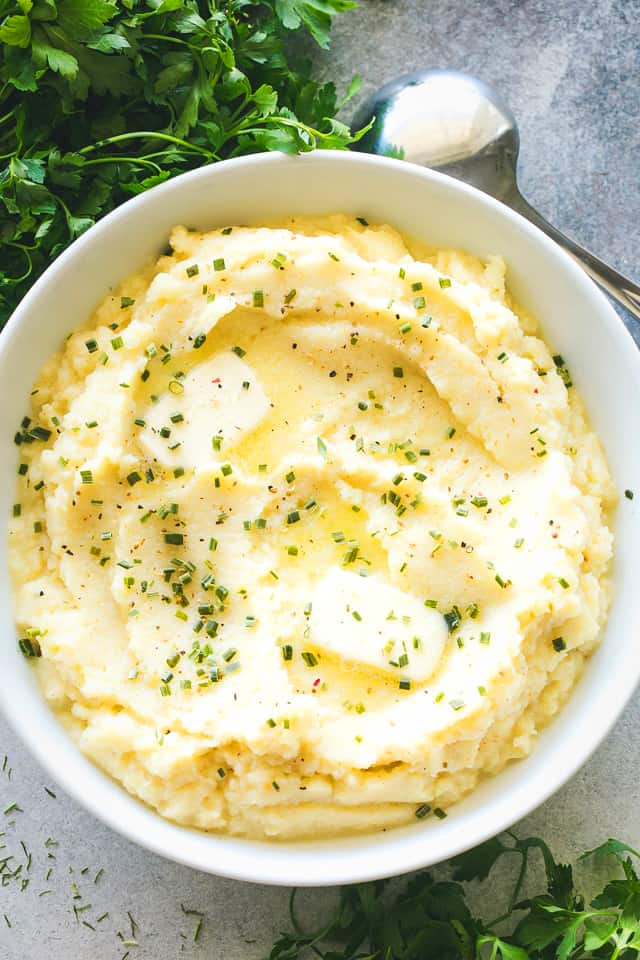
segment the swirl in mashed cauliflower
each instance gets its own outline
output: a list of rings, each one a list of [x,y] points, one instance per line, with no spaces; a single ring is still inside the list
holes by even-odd
[[[614,495],[600,444],[587,425],[564,363],[536,335],[536,323],[505,292],[503,261],[409,245],[395,230],[342,215],[316,220],[296,218],[277,228],[227,228],[204,234],[174,229],[170,255],[126,283],[100,305],[88,330],[73,334],[43,370],[33,392],[33,410],[21,426],[18,489],[9,538],[16,610],[24,653],[32,655],[45,696],[86,755],[134,794],[178,824],[257,837],[300,838],[381,829],[445,811],[486,776],[532,751],[537,733],[562,706],[597,640],[607,614],[612,537],[606,519]]]

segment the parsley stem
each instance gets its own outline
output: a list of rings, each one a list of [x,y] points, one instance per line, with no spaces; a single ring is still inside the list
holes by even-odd
[[[130,163],[142,166],[152,167],[158,174],[162,174],[162,168],[157,164],[145,157],[125,156],[110,156],[90,159],[85,161],[83,165],[86,167],[96,165],[123,162]]]
[[[21,250],[25,257],[27,262],[27,271],[18,278],[10,278],[10,282],[14,283],[18,283],[29,277],[33,268],[33,262],[29,250],[26,246],[15,241],[6,241],[7,245]]]
[[[96,142],[78,150],[79,154],[84,155],[112,144],[130,140],[138,140],[143,139],[152,140],[162,140],[182,147],[183,149],[192,151],[201,154],[209,159],[217,159],[217,155],[211,151],[169,134],[156,131],[134,131],[116,135],[96,141]]]

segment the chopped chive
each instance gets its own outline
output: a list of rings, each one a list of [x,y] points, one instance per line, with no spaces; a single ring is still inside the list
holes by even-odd
[[[422,819],[426,817],[431,811],[431,807],[427,804],[422,804],[416,808],[415,813],[415,817],[418,819]]]
[[[566,643],[562,637],[557,637],[552,640],[553,649],[557,652],[563,652],[566,648]]]
[[[42,656],[42,652],[40,644],[38,640],[32,637],[32,638],[27,637],[19,640],[18,645],[21,652],[26,658],[38,658]]]
[[[184,541],[184,535],[179,533],[164,533],[164,542],[168,544],[175,545],[183,545]]]
[[[192,264],[186,267],[186,271],[187,277],[191,278],[199,274],[199,264]]]
[[[358,556],[359,550],[358,546],[353,546],[345,553],[342,560],[342,564],[346,566],[352,563],[356,560]]]
[[[628,489],[627,488],[624,492],[626,498],[630,500],[634,500],[634,494],[632,490]]]
[[[132,486],[141,481],[142,479],[141,475],[137,471],[133,471],[127,475],[126,479],[130,486]]]
[[[84,484],[93,484],[93,477],[91,469],[80,470],[81,482]]]
[[[246,351],[242,348],[241,347],[236,345],[231,348],[231,351],[237,355],[240,359],[246,355]]]
[[[289,644],[285,644],[282,648],[282,656],[284,661],[291,661],[293,658],[293,647]]]
[[[285,305],[289,305],[295,297],[297,293],[296,289],[291,289],[285,296],[284,301]]]
[[[413,299],[413,304],[416,310],[425,309],[426,305],[426,301],[424,296],[421,295]]]
[[[404,372],[402,367],[398,366],[394,366],[393,369],[393,376],[396,378],[403,378],[404,376]]]
[[[298,510],[292,510],[287,515],[287,524],[292,525],[300,520],[300,515]]]
[[[51,430],[49,430],[45,427],[35,427],[28,433],[35,440],[41,440],[45,443],[51,435]]]
[[[252,297],[254,307],[264,307],[264,294],[262,290],[254,290]]]
[[[457,605],[454,605],[451,610],[443,615],[447,625],[449,633],[454,632],[460,625],[462,618],[461,613]]]
[[[124,342],[122,336],[117,336],[119,337],[112,338],[111,341],[112,348],[116,351],[120,349],[124,346]]]
[[[318,660],[314,653],[307,651],[303,651],[301,654],[302,659],[308,667],[312,667],[317,666]]]
[[[564,384],[567,389],[573,386],[568,368],[562,356],[560,355],[554,355],[553,358],[554,363],[557,369],[557,372],[563,381]]]
[[[224,258],[220,257],[213,260],[213,265],[214,271],[219,272],[225,270],[226,267]]]
[[[448,278],[441,277],[440,279],[439,277],[439,286],[443,289],[449,288],[451,285],[451,280]]]
[[[194,338],[193,345],[193,349],[199,349],[206,341],[207,338],[205,333],[200,333]]]
[[[90,353],[96,352],[98,349],[98,344],[95,339],[91,338],[85,342],[86,349]]]

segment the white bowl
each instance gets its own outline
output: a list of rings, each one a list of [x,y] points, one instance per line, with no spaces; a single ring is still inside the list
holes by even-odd
[[[615,526],[614,600],[602,642],[566,706],[542,734],[531,756],[510,766],[451,809],[446,821],[423,821],[384,833],[314,842],[274,843],[245,840],[183,828],[161,819],[83,757],[46,706],[30,666],[17,649],[3,532],[0,566],[0,700],[6,716],[45,769],[73,797],[116,830],[163,856],[205,871],[255,882],[312,885],[355,882],[400,873],[451,857],[501,831],[536,807],[570,778],[604,738],[634,690],[640,671],[637,643],[640,618],[638,546],[640,534],[640,357],[630,336],[602,294],[565,253],[528,222],[490,198],[454,180],[400,161],[339,152],[319,152],[295,158],[267,154],[229,161],[186,174],[126,203],[78,240],[49,269],[24,299],[0,338],[0,380],[4,399],[0,407],[0,516],[8,518],[16,481],[17,449],[12,438],[28,406],[29,389],[44,361],[60,346],[66,334],[87,322],[94,308],[116,284],[163,250],[173,224],[207,229],[229,223],[259,223],[291,215],[345,212],[384,222],[435,245],[462,248],[481,256],[499,252],[507,256],[509,288],[539,319],[549,344],[565,356],[605,449],[621,498]],[[621,491],[636,488],[637,499],[629,501]]]

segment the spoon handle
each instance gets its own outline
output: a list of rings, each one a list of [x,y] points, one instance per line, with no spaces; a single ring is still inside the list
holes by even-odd
[[[553,226],[519,194],[513,205],[515,209],[546,233],[569,253],[595,282],[599,284],[609,295],[629,311],[636,320],[640,320],[640,285],[621,274]]]

